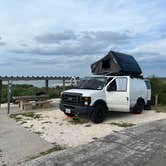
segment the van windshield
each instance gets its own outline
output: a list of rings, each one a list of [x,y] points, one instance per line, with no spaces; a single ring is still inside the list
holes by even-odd
[[[80,89],[87,89],[98,90],[102,90],[106,82],[106,77],[86,77],[82,79],[81,79],[79,84],[77,88]]]

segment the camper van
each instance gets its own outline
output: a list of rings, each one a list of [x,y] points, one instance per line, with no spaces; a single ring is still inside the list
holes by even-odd
[[[145,108],[150,110],[151,94],[150,85],[148,80],[137,78],[133,78],[129,76],[95,76],[91,77],[86,77],[80,81],[80,83],[77,89],[73,89],[69,90],[63,92],[61,98],[60,108],[66,115],[73,116],[77,114],[89,114],[93,122],[97,123],[101,123],[104,119],[107,111],[115,111],[126,112],[141,113]]]
[[[123,54],[109,52],[109,54],[91,66],[92,73],[99,74],[90,77],[86,77],[80,80],[80,82],[77,88],[72,89],[64,91],[61,95],[60,109],[68,116],[73,116],[81,114],[88,114],[93,122],[98,123],[103,122],[108,111],[131,112],[136,113],[136,114],[140,113],[145,109],[150,109],[151,97],[151,89],[149,80],[145,79],[140,75],[142,72],[139,66],[133,57]]]

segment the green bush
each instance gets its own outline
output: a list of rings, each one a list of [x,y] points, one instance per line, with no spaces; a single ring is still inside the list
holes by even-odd
[[[158,78],[154,76],[153,76],[149,78],[151,82],[152,92],[152,104],[155,104],[155,96],[158,95],[158,104],[162,105],[166,105],[166,79],[162,78]]]
[[[41,92],[45,91],[45,90],[44,86],[43,88],[39,88],[32,85],[22,84],[17,84],[12,86],[12,97],[15,96],[29,96],[36,95],[37,92]],[[54,88],[54,87],[52,88],[48,88],[48,92],[49,98],[56,98],[60,97],[60,94],[62,90],[62,87],[58,87]],[[6,103],[7,101],[7,85],[3,85],[2,90],[2,103]],[[69,89],[71,87],[65,87],[65,89]]]

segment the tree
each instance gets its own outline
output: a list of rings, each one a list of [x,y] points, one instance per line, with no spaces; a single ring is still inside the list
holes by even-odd
[[[152,102],[155,103],[156,109],[158,105],[158,100],[159,96],[161,93],[161,91],[162,81],[158,78],[153,75],[150,79],[151,83],[152,91]]]

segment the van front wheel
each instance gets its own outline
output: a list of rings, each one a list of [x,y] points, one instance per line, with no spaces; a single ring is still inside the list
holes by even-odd
[[[102,123],[104,121],[107,109],[105,105],[101,104],[99,104],[95,106],[91,116],[91,120],[95,123],[97,124],[98,123]]]

